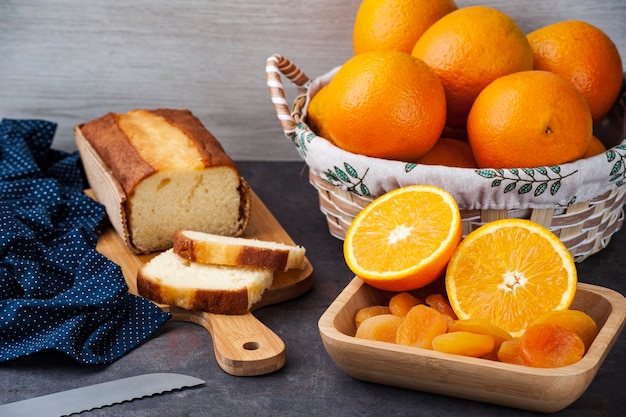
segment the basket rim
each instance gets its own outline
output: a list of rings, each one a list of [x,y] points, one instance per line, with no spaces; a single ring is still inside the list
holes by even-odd
[[[550,209],[502,210],[461,210],[463,236],[488,222],[503,218],[526,218],[540,224],[555,233],[568,249],[576,262],[580,262],[603,249],[609,244],[612,235],[622,228],[625,219],[624,208],[626,201],[626,187],[612,189],[592,200],[577,203],[564,210]],[[362,208],[372,201],[368,199],[354,199],[354,194],[324,182],[320,177],[309,171],[309,181],[318,192],[320,210],[326,218],[330,234],[339,239],[343,239],[354,218]]]

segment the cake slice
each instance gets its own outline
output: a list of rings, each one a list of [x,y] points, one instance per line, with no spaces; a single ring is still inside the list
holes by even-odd
[[[273,279],[273,270],[262,268],[250,268],[202,264],[183,259],[174,253],[172,248],[154,257],[139,270],[137,276],[137,287],[139,295],[158,303],[176,306],[187,310],[202,311],[218,314],[245,314],[250,311],[253,304],[260,300],[265,290],[271,286]]]
[[[267,268],[274,270],[303,269],[305,264],[305,248],[300,246],[240,237],[233,237],[188,230],[177,230],[174,236],[173,250],[177,255],[190,261],[206,264],[211,264]]]

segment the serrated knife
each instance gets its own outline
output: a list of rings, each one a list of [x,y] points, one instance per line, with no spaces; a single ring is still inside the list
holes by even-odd
[[[11,403],[0,405],[0,417],[59,417],[112,405],[162,393],[168,391],[200,385],[205,381],[190,376],[173,373],[150,373],[106,382],[69,390],[50,394]]]

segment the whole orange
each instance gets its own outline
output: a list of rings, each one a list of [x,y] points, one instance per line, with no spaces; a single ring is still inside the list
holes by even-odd
[[[325,102],[324,98],[328,90],[327,86],[323,86],[315,95],[315,100],[311,100],[307,109],[307,123],[312,130],[318,135],[327,139],[330,140],[328,132],[325,126],[325,117],[324,113],[326,108],[328,108]]]
[[[623,69],[621,57],[615,44],[602,30],[586,22],[573,20],[548,25],[527,35],[534,53],[534,68],[553,72],[560,75],[574,84],[584,95],[589,105],[595,125],[599,123],[608,113],[616,101],[623,81]]]
[[[394,50],[411,53],[413,47],[424,31],[440,18],[458,8],[453,0],[363,0],[360,5],[356,16],[353,28],[353,45],[355,54],[375,50]]]
[[[587,158],[592,157],[598,155],[607,151],[607,149],[603,142],[597,137],[596,136],[592,136],[592,138],[590,142],[590,145],[587,150],[583,158]]]
[[[593,126],[589,108],[583,96],[572,83],[555,74],[546,71],[530,70],[507,75],[499,78],[487,86],[476,99],[468,117],[467,126],[469,142],[478,166],[482,168],[502,168],[551,166],[576,160],[584,156],[591,143]]]
[[[395,51],[373,51],[354,56],[343,65],[325,87],[321,98],[323,106],[316,104],[317,94],[311,100],[309,109],[320,109],[318,119],[323,118],[324,131],[335,145],[350,152],[381,158],[409,161],[414,161],[426,153],[433,147],[444,127],[446,107],[443,86],[434,72],[422,61],[408,54]]]
[[[468,168],[477,168],[470,145],[465,141],[451,138],[441,137],[431,150],[421,158],[417,160],[417,163],[427,165],[439,165],[451,167]]]
[[[446,92],[447,104],[447,125],[454,127],[463,127],[472,104],[482,89],[498,77],[514,72],[533,69],[532,49],[525,35],[513,19],[504,13],[488,6],[473,6],[459,9],[448,14],[433,24],[419,39],[412,50],[412,54],[427,63],[439,76]]]

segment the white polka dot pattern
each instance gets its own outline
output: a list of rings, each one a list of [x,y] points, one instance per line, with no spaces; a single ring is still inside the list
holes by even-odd
[[[171,317],[148,301],[130,294],[119,267],[96,251],[97,230],[104,218],[104,208],[83,194],[86,183],[78,152],[68,153],[51,149],[56,124],[47,121],[3,119],[0,123],[0,362],[47,349],[58,350],[81,362],[96,364],[112,362],[137,346]]]

